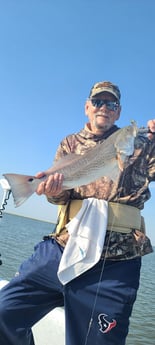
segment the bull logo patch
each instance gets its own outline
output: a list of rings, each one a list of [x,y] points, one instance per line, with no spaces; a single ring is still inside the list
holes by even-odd
[[[100,331],[103,333],[107,333],[113,329],[111,328],[114,328],[115,327],[117,323],[116,320],[112,319],[112,321],[109,321],[105,318],[109,315],[103,314],[99,314],[98,319],[98,320],[100,327]]]

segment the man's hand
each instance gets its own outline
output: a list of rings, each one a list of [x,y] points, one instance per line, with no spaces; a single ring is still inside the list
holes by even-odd
[[[55,173],[55,174],[47,176],[47,177],[44,181],[40,182],[40,183],[36,191],[37,194],[40,195],[44,194],[45,195],[48,197],[54,197],[58,195],[63,191],[62,186],[64,178],[62,174]],[[46,173],[44,172],[40,172],[35,175],[36,178],[46,177]]]
[[[147,124],[147,126],[152,133],[148,133],[148,137],[151,141],[154,137],[155,139],[155,134],[151,134],[154,133],[155,133],[155,119],[151,119],[153,120],[149,120]]]

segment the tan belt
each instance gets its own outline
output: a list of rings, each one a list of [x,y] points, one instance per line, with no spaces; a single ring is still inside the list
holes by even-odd
[[[123,204],[111,202],[109,202],[108,205],[108,221],[107,230],[110,230],[123,233],[129,233],[134,229],[139,230],[145,233],[145,226],[144,219],[141,215],[139,209],[135,207]],[[72,200],[67,207],[66,205],[62,206],[61,205],[60,216],[60,221],[57,227],[57,232],[61,231],[62,225],[64,225],[73,218],[77,214],[80,209],[82,205],[83,200]],[[67,219],[65,219],[65,214],[67,210]]]

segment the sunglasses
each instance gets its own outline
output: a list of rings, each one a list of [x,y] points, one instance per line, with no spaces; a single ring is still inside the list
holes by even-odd
[[[115,101],[104,100],[100,99],[92,99],[94,98],[90,99],[93,106],[97,108],[101,108],[104,105],[106,105],[107,109],[112,111],[116,111],[118,109],[119,105],[119,103]]]

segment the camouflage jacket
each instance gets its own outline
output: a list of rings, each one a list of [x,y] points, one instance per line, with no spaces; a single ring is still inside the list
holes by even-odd
[[[144,204],[150,197],[149,183],[155,180],[155,141],[150,141],[143,135],[138,135],[135,139],[135,147],[133,155],[129,157],[127,167],[120,175],[119,180],[115,183],[107,177],[103,177],[90,184],[62,192],[57,198],[47,198],[50,203],[62,205],[73,199],[83,199],[92,197],[118,203],[118,202],[136,207],[141,210],[144,208]],[[122,260],[144,255],[153,251],[149,238],[140,232],[133,229],[132,233],[125,234],[107,231],[103,252],[106,257],[113,260]],[[60,144],[56,153],[55,161],[59,159],[65,155],[72,152],[79,154],[84,154],[86,150],[102,142],[119,128],[115,125],[108,131],[101,136],[93,135],[86,124],[85,128],[78,133],[67,136]]]

